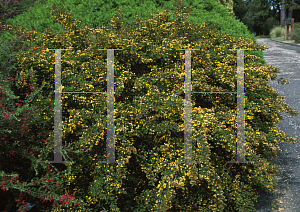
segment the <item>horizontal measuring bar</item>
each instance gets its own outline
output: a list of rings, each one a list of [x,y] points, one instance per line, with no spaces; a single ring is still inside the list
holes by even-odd
[[[69,93],[74,94],[72,93],[83,94],[104,94],[105,93],[106,94],[108,92],[62,92],[62,94]]]
[[[231,93],[237,94],[237,92],[232,91],[220,92],[215,91],[217,92],[213,92],[207,91],[209,92],[192,92],[192,94],[233,94]],[[102,94],[107,92],[62,92],[62,94],[66,93],[70,93],[74,94],[72,93],[83,94]]]
[[[192,92],[192,94],[233,94],[231,93],[237,94],[237,92],[233,92],[229,91],[225,92],[211,92],[207,91],[209,92]]]

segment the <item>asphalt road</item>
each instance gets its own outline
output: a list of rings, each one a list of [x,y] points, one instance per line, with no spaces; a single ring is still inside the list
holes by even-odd
[[[256,207],[257,212],[269,211],[275,212],[279,211],[288,212],[300,212],[300,155],[300,144],[288,144],[281,142],[278,144],[283,152],[277,154],[277,158],[269,160],[273,163],[280,166],[279,170],[281,173],[275,177],[277,184],[274,189],[277,189],[278,194],[269,194],[265,192],[260,192],[260,196],[258,199],[258,203]],[[275,67],[279,67],[280,71],[277,76],[277,80],[281,77],[287,80],[290,84],[283,85],[269,79],[269,85],[273,87],[275,91],[286,97],[285,102],[290,105],[290,107],[300,113],[300,46],[293,46],[277,42],[267,38],[259,38],[256,43],[270,47],[270,49],[265,50],[264,54],[267,65],[271,65]],[[299,142],[300,132],[297,128],[300,128],[300,115],[296,116],[291,116],[286,113],[281,113],[283,118],[276,126],[290,136],[295,137]]]

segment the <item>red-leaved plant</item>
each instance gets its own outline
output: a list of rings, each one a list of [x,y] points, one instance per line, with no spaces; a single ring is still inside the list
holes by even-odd
[[[1,172],[0,195],[1,199],[0,208],[3,211],[11,211],[17,208],[21,211],[26,211],[25,207],[28,202],[25,197],[26,193],[31,200],[39,200],[42,208],[53,207],[57,207],[59,203],[66,204],[70,198],[73,203],[75,198],[68,194],[61,194],[62,190],[63,179],[60,166],[56,167],[44,162],[52,158],[39,158],[39,153],[43,150],[49,135],[54,130],[42,128],[43,122],[40,118],[41,108],[34,107],[30,104],[33,97],[37,98],[41,98],[41,93],[37,90],[32,81],[35,71],[33,70],[31,74],[26,75],[18,72],[17,77],[21,78],[21,82],[28,81],[28,89],[12,91],[10,86],[0,87],[0,110],[1,114],[0,119],[1,123],[0,144],[0,168]],[[42,46],[35,46],[25,50],[21,44],[17,51],[35,51]],[[53,94],[49,99],[48,109],[53,108],[53,103],[50,99],[54,97]],[[5,81],[14,82],[15,78],[5,76]],[[13,49],[15,49],[14,42],[10,41]],[[27,39],[33,31],[26,34]],[[12,29],[11,25],[7,26]]]

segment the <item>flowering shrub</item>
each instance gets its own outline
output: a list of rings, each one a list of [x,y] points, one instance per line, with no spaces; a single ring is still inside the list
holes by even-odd
[[[0,0],[0,12],[1,10],[0,22],[2,22],[0,26],[0,32],[1,30],[1,26],[5,24],[5,20],[9,18],[13,18],[15,15],[19,14],[19,12],[15,10],[24,10],[25,8],[25,2],[21,2],[24,0],[17,1],[7,0]],[[28,3],[27,4],[28,6]]]
[[[184,121],[182,116],[184,105],[184,85],[183,52],[175,49],[202,49],[198,51],[192,51],[193,91],[236,91],[236,52],[228,49],[244,49],[263,50],[267,48],[253,43],[250,39],[236,38],[220,33],[214,29],[186,21],[189,14],[188,7],[175,1],[177,8],[174,21],[170,19],[165,11],[152,16],[152,19],[141,21],[137,18],[128,27],[123,27],[120,11],[110,21],[114,30],[82,28],[78,27],[79,23],[60,5],[52,5],[51,13],[65,29],[62,33],[56,34],[49,29],[42,34],[43,39],[36,42],[34,48],[21,49],[17,55],[19,73],[13,80],[17,86],[15,92],[33,111],[29,114],[25,114],[23,124],[12,129],[12,135],[0,137],[4,150],[9,150],[11,155],[23,158],[12,166],[5,164],[1,167],[4,175],[13,175],[14,178],[4,177],[1,186],[2,192],[7,192],[12,189],[25,193],[31,198],[39,199],[40,211],[132,211],[254,211],[254,202],[257,197],[257,190],[261,188],[269,192],[275,192],[273,175],[278,174],[277,167],[269,162],[265,155],[277,156],[279,138],[286,143],[294,143],[296,139],[287,137],[283,132],[277,129],[275,125],[281,117],[279,112],[287,112],[292,115],[296,114],[268,84],[268,78],[275,79],[279,69],[261,64],[260,58],[250,53],[245,56],[245,125],[246,161],[253,161],[253,164],[228,164],[228,161],[234,161],[236,148],[236,108],[235,97],[228,95],[193,95],[192,113],[193,141],[193,160],[202,163],[184,164],[176,164],[184,157]],[[53,105],[54,89],[53,78],[55,59],[54,51],[48,49],[71,49],[61,53],[63,91],[88,91],[101,92],[106,91],[107,53],[98,49],[123,49],[123,51],[115,51],[114,63],[115,77],[115,140],[116,160],[125,164],[112,164],[98,163],[106,160],[106,96],[91,94],[62,94],[63,126],[63,160],[73,162],[62,164],[48,164],[43,161],[53,161],[54,136],[53,129],[54,109]],[[6,25],[4,29],[19,35],[23,33]],[[35,41],[35,30],[28,34],[27,40]],[[8,159],[9,152],[2,152],[1,158]],[[23,179],[16,182],[16,176]],[[269,147],[270,151],[266,151],[264,147]]]

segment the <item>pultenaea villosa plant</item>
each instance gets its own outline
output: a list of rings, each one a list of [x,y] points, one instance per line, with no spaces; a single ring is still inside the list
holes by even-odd
[[[178,164],[184,157],[184,84],[183,53],[175,49],[202,49],[192,52],[193,91],[235,91],[237,78],[236,52],[228,49],[244,49],[263,50],[268,48],[255,44],[249,39],[237,38],[218,32],[214,29],[186,21],[189,14],[189,8],[175,0],[177,8],[175,20],[170,20],[166,11],[160,13],[145,21],[140,21],[138,17],[130,25],[123,27],[121,13],[116,14],[111,20],[114,30],[83,28],[77,27],[78,23],[61,5],[53,5],[51,13],[66,30],[56,35],[47,29],[42,35],[43,40],[36,43],[39,48],[23,51],[18,54],[19,74],[14,80],[19,89],[15,92],[25,100],[24,92],[31,93],[30,85],[37,90],[42,88],[42,92],[37,93],[28,104],[35,109],[36,116],[30,118],[30,138],[20,140],[23,146],[30,144],[33,155],[31,159],[30,177],[40,183],[30,185],[31,191],[48,194],[52,202],[52,211],[99,211],[104,209],[113,211],[254,211],[254,202],[257,198],[257,190],[261,188],[269,192],[274,192],[274,175],[278,174],[277,167],[268,161],[267,155],[276,156],[279,139],[285,142],[294,143],[296,139],[287,137],[284,132],[277,129],[275,125],[281,117],[279,112],[287,112],[292,115],[296,114],[268,84],[268,78],[275,79],[279,69],[261,64],[260,58],[250,54],[245,55],[245,125],[246,159],[254,164],[229,164],[228,161],[235,161],[236,146],[236,99],[235,95],[197,94],[192,96],[193,160],[202,163],[186,164]],[[106,65],[107,53],[101,49],[124,49],[115,53],[114,61],[115,79],[115,133],[116,161],[124,161],[124,164],[105,164],[97,162],[106,160],[106,95],[82,94],[62,94],[63,116],[63,152],[64,160],[73,162],[66,164],[47,164],[42,161],[53,161],[54,134],[53,130],[54,110],[53,106],[54,86],[53,82],[55,58],[54,51],[48,49],[72,49],[61,53],[63,91],[85,91],[102,92],[107,90],[106,83],[107,69]],[[32,196],[37,195],[24,189],[29,184],[25,181],[19,184],[3,184],[5,188],[16,187]],[[50,133],[43,145],[38,144],[39,139],[34,137],[38,131]],[[51,178],[47,175],[48,183],[43,185],[40,174],[48,168],[51,172]],[[71,199],[66,205],[60,201],[62,196]],[[18,173],[25,174],[21,169]],[[12,172],[6,171],[7,176]]]

